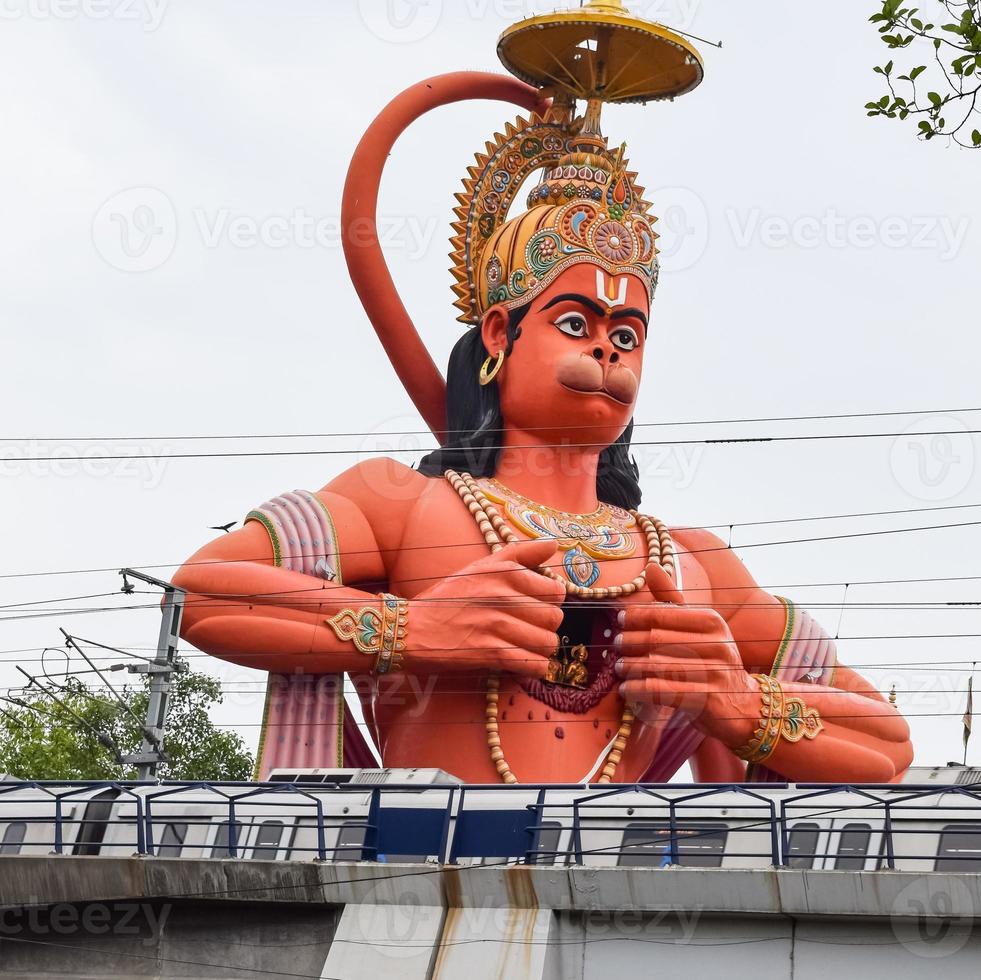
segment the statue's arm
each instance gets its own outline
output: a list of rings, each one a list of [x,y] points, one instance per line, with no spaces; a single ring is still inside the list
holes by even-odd
[[[556,645],[564,588],[533,570],[555,554],[552,542],[518,542],[495,554],[461,543],[458,555],[434,540],[441,567],[451,573],[410,596],[389,595],[389,580],[407,582],[391,570],[406,557],[401,541],[416,506],[436,504],[437,517],[459,503],[452,494],[445,500],[426,498],[445,487],[392,460],[376,459],[348,470],[316,495],[299,492],[276,498],[250,514],[244,529],[211,542],[182,567],[174,581],[188,592],[182,636],[200,649],[238,664],[278,672],[331,673],[345,671],[365,674],[386,665],[382,652],[396,654],[388,666],[425,674],[493,669],[541,679]],[[413,567],[425,572],[430,563],[414,548],[408,557]]]
[[[326,489],[297,501],[279,497],[282,515],[265,505],[252,513],[242,529],[212,541],[190,558],[175,575],[174,583],[188,591],[181,635],[199,649],[239,664],[277,672],[312,672],[366,671],[372,665],[369,658],[327,624],[344,609],[378,608],[386,573],[379,546],[366,517],[353,500]],[[298,524],[309,536],[305,545],[295,534]],[[317,525],[314,507],[322,508],[323,526]]]
[[[672,592],[668,577],[651,576],[654,598],[675,603],[675,607],[646,605],[625,611],[624,695],[683,708],[696,726],[734,752],[749,746],[759,726],[763,708],[761,683],[751,675],[767,675],[779,681],[786,698],[800,698],[806,710],[817,710],[823,728],[814,739],[780,740],[764,765],[791,780],[885,782],[898,779],[913,761],[907,722],[875,689],[855,672],[837,664],[834,642],[804,611],[758,587],[741,560],[712,533],[701,531],[677,533],[678,544],[695,557],[710,579],[710,594],[697,593],[684,597]]]

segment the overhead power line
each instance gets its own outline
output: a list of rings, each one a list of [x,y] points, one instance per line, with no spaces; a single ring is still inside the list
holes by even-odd
[[[706,523],[677,526],[672,530],[677,533],[688,531],[744,528],[827,521],[963,510],[981,508],[981,503],[942,505],[937,506],[777,519],[776,520]],[[433,551],[461,547],[480,547],[476,541],[442,542],[416,546],[405,546],[344,551],[344,555],[350,557],[371,554],[382,555],[415,551]],[[111,566],[70,569],[42,570],[30,572],[10,572],[0,574],[0,580],[105,573],[115,573],[120,568],[118,564]],[[176,561],[141,564],[132,566],[145,570],[163,569],[195,564],[176,559]],[[267,554],[225,560],[224,565],[268,560]],[[891,529],[861,533],[868,534],[885,534],[930,529],[926,528]],[[767,542],[734,545],[734,549],[769,546]],[[936,525],[937,529],[968,526],[976,522],[964,524]],[[787,542],[774,542],[771,544],[792,543],[821,539],[793,539]],[[207,559],[197,564],[214,564],[213,559]],[[707,550],[729,550],[729,545]],[[698,554],[698,549],[687,553]],[[828,541],[836,536],[827,536]],[[305,554],[296,557],[310,557]]]
[[[708,446],[793,443],[799,442],[866,440],[977,435],[981,434],[981,429],[950,429],[911,433],[907,432],[837,433],[809,434],[735,436],[707,439],[633,440],[630,448],[700,445]],[[295,457],[348,456],[384,457],[397,453],[419,453],[427,450],[390,448],[375,450],[362,447],[348,448],[257,450],[231,452],[161,453],[99,454],[97,462],[153,460],[233,459]],[[608,448],[608,442],[565,443],[502,445],[483,445],[474,449],[475,454],[486,451],[508,449],[518,450],[531,449],[582,450]],[[23,463],[25,459],[19,456],[0,457],[0,463]],[[31,461],[59,461],[57,457],[31,457]]]
[[[162,441],[167,442],[192,441],[224,441],[337,438],[357,438],[383,436],[431,435],[430,429],[404,430],[381,430],[324,433],[267,433],[204,435],[185,435],[56,437],[50,436],[0,437],[0,442],[50,442],[69,443]],[[780,416],[647,422],[635,422],[634,429],[674,427],[755,424],[812,421],[834,421],[856,419],[887,418],[918,416],[922,417],[976,413],[981,412],[981,407],[936,409],[787,416]],[[466,434],[461,430],[448,430],[449,435]],[[526,427],[526,431],[537,431],[546,427]]]

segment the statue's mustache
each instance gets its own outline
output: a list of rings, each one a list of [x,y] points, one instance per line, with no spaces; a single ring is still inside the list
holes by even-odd
[[[588,354],[564,359],[558,366],[557,377],[560,383],[573,390],[585,393],[603,393],[626,405],[632,405],[638,395],[639,380],[632,370],[620,363],[611,364],[601,362]]]

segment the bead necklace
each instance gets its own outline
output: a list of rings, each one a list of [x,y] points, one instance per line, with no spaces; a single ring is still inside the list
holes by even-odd
[[[470,474],[447,470],[444,475],[473,516],[492,553],[499,551],[507,544],[520,540]],[[492,674],[487,680],[485,715],[485,727],[491,760],[504,783],[513,784],[518,782],[504,755],[501,743],[498,709],[500,677]],[[633,517],[647,538],[649,566],[658,564],[677,581],[675,549],[670,533],[662,522],[631,511]],[[565,586],[567,594],[580,598],[607,599],[631,595],[646,584],[646,571],[624,585],[595,588],[581,586],[562,577],[547,566],[538,571]],[[618,732],[606,756],[598,783],[612,783],[632,732],[635,716],[629,707],[624,705]]]

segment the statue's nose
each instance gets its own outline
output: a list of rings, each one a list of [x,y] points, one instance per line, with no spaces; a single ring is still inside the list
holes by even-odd
[[[594,358],[601,362],[604,361],[605,353],[602,347],[597,347],[592,351]],[[619,353],[615,351],[610,352],[609,362],[612,364],[618,362],[619,358]]]

